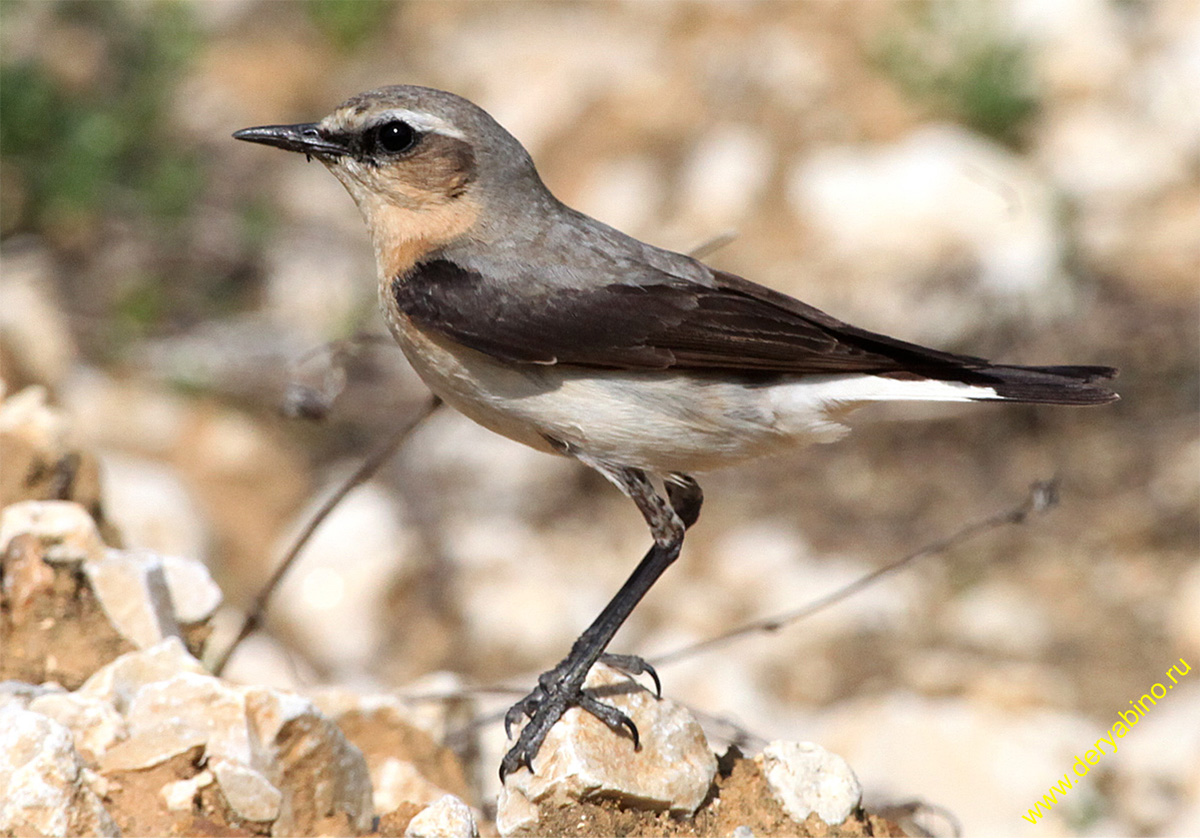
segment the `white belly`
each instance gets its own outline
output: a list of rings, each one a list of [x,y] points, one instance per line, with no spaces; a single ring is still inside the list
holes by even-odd
[[[393,330],[412,366],[431,389],[447,403],[489,429],[537,449],[554,453],[549,438],[566,444],[601,462],[642,468],[656,473],[704,471],[760,456],[808,438],[834,438],[844,429],[826,419],[824,412],[814,410],[803,428],[781,420],[772,404],[771,389],[664,371],[613,371],[554,365],[503,365],[485,355],[419,332],[406,323]]]

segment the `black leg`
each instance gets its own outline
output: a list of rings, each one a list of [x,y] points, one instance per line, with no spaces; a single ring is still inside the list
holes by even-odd
[[[667,485],[668,501],[659,496],[644,473],[638,469],[602,470],[635,501],[651,529],[655,542],[629,578],[600,614],[575,642],[568,656],[553,669],[542,674],[534,691],[511,708],[505,718],[506,734],[523,717],[530,717],[516,743],[503,759],[500,769],[501,778],[524,765],[532,770],[532,762],[549,730],[571,706],[580,706],[616,729],[627,728],[637,748],[639,734],[631,719],[616,709],[584,694],[582,687],[588,673],[634,608],[665,570],[679,555],[685,530],[698,518],[702,497],[698,484],[688,476],[672,476]],[[650,672],[658,684],[657,674],[639,658],[613,656],[620,669]]]

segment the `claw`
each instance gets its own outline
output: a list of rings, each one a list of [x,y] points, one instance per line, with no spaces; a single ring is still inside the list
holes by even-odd
[[[662,687],[660,679],[655,669],[647,663],[643,662],[646,671],[652,679],[655,685],[655,695],[656,699],[662,699]]]
[[[656,698],[661,699],[662,695],[661,681],[654,667],[641,657],[633,655],[604,653],[600,656],[598,660],[632,677],[647,673],[654,682]]]
[[[532,692],[510,707],[505,714],[504,723],[506,738],[512,739],[511,728],[524,718],[531,719],[548,695],[544,686],[540,684]]]
[[[639,732],[635,723],[630,718],[626,717],[624,721],[629,731],[633,741],[635,751],[640,751],[640,741]]]
[[[601,702],[585,692],[579,697],[578,705],[613,729],[624,729],[628,731],[634,743],[635,750],[640,749],[640,742],[639,733],[636,725],[629,716],[617,708]]]
[[[518,750],[515,748],[506,754],[499,767],[499,775],[502,785],[507,775],[524,767],[529,769],[531,773],[534,771],[532,765],[532,758],[528,753],[523,751],[519,754],[513,754]]]

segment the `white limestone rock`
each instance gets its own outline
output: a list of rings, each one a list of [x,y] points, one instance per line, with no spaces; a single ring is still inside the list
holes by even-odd
[[[204,788],[215,782],[215,777],[210,769],[205,769],[194,776],[165,784],[160,790],[160,794],[168,810],[175,811],[188,811],[192,809],[197,794]]]
[[[346,812],[355,830],[368,831],[372,817],[371,783],[364,757],[310,701],[298,695],[267,688],[235,685],[210,675],[183,648],[178,638],[169,638],[148,649],[126,654],[97,671],[70,699],[39,699],[47,704],[77,702],[84,710],[107,704],[126,728],[119,739],[110,738],[96,755],[103,772],[132,771],[151,767],[199,746],[207,758],[208,777],[165,785],[160,794],[170,807],[184,808],[200,786],[216,782],[232,810],[247,821],[270,822],[275,835],[293,835],[311,817]],[[93,742],[99,742],[102,733],[93,728]]]
[[[4,282],[0,284],[0,340],[14,368],[8,372],[15,377],[58,385],[67,374],[77,355],[77,351],[64,306],[58,298],[57,268],[51,251],[40,238],[27,236],[8,239],[5,251]]]
[[[167,588],[170,594],[175,620],[184,627],[205,622],[213,616],[223,600],[222,593],[205,564],[189,556],[162,555],[157,558],[162,566]]]
[[[531,831],[539,822],[540,814],[538,805],[531,801],[521,792],[511,792],[506,785],[500,794],[496,819],[496,827],[501,838]]]
[[[814,812],[830,826],[840,824],[858,808],[861,802],[862,788],[856,776],[844,759],[813,743],[776,741],[769,744],[755,759],[775,796],[786,813],[796,822],[802,822]]]
[[[31,536],[38,542],[38,554],[48,563],[79,563],[102,556],[106,549],[93,519],[81,505],[70,501],[23,501],[5,507],[0,513],[0,552],[6,551],[12,540],[19,536]]]
[[[46,716],[12,706],[2,706],[0,710],[0,835],[26,835],[59,837],[84,835],[119,836],[119,830],[90,786],[91,774],[85,767],[74,746],[70,730]]]
[[[147,457],[109,450],[101,450],[98,454],[101,466],[101,481],[106,519],[114,524],[124,537],[125,544],[167,555],[191,557],[203,561],[208,557],[211,539],[204,515],[178,468]]]
[[[201,562],[179,557],[167,557],[147,551],[122,551],[110,549],[84,564],[84,570],[106,614],[120,634],[140,648],[145,649],[170,636],[180,636],[180,625],[201,623],[211,617],[221,601],[221,592]]]
[[[601,700],[621,710],[633,720],[641,737],[641,748],[635,751],[629,737],[618,734],[601,721],[577,708],[569,710],[549,732],[534,762],[535,773],[522,769],[507,776],[500,798],[496,825],[504,836],[530,822],[530,805],[558,806],[567,802],[610,799],[641,809],[692,814],[706,798],[717,770],[717,762],[698,723],[685,708],[666,699],[660,700],[624,675],[603,665],[596,665],[586,683],[591,690],[600,689]]]
[[[72,733],[76,750],[96,756],[103,754],[109,747],[128,736],[128,729],[124,719],[109,702],[80,692],[48,691],[32,699],[29,705],[29,710],[42,714],[67,727]]]
[[[180,673],[202,674],[206,672],[200,662],[190,655],[179,638],[171,637],[150,648],[125,654],[97,670],[79,689],[77,693],[98,698],[108,702],[120,713],[125,714],[138,691],[145,685],[169,679]]]
[[[305,547],[305,560],[282,580],[277,596],[276,618],[285,621],[299,646],[326,672],[344,678],[358,677],[368,670],[384,644],[389,604],[389,581],[395,578],[416,546],[415,539],[397,515],[404,505],[394,493],[379,482],[369,482],[352,490],[329,516]],[[312,518],[312,508],[298,515],[293,530],[298,530]],[[347,550],[353,551],[353,561],[347,561]],[[311,506],[325,502],[320,497]]]
[[[105,771],[141,769],[156,765],[197,746],[203,746],[210,759],[220,756],[247,766],[251,765],[253,758],[243,696],[239,689],[209,675],[184,672],[142,686],[133,697],[125,714],[131,736],[106,752],[99,763]]]
[[[256,741],[266,745],[274,743],[287,723],[305,716],[320,717],[320,713],[311,700],[298,694],[257,686],[247,686],[239,689],[245,698],[245,711]]]
[[[435,696],[440,693],[455,695],[462,691],[462,681],[459,675],[444,672],[429,674],[405,686],[400,695],[393,693],[361,693],[345,688],[322,686],[305,694],[323,714],[344,727],[348,715],[356,728],[363,717],[373,718],[373,724],[400,736],[407,742],[415,735],[419,742],[422,733],[432,738],[429,746],[446,743],[447,734],[467,724],[476,716],[476,702],[470,699],[457,699],[447,702],[406,700],[405,696]],[[416,745],[398,755],[378,746],[367,749],[367,763],[371,778],[374,809],[379,814],[392,812],[405,802],[426,806],[449,794],[449,790],[434,782],[409,758],[424,751],[423,746]]]
[[[53,694],[64,694],[65,690],[54,682],[37,685],[15,680],[0,681],[0,707],[12,706],[22,709],[28,709],[31,703],[41,697]]]
[[[263,774],[242,762],[215,757],[209,762],[209,766],[229,805],[240,817],[252,821],[275,821],[280,814],[284,796]]]
[[[405,832],[405,837],[479,837],[478,828],[471,808],[456,796],[446,794],[418,813],[411,820]]]
[[[1047,315],[1069,304],[1069,286],[1064,283],[1064,258],[1054,193],[1044,178],[1029,163],[1008,150],[959,126],[926,125],[893,143],[870,146],[833,146],[808,152],[793,168],[788,185],[789,204],[811,230],[818,260],[828,261],[833,272],[853,276],[858,295],[870,295],[876,307],[896,282],[925,283],[932,277],[944,276],[949,263],[962,265],[972,279],[969,287],[936,292],[931,287],[917,302],[909,297],[887,302],[876,325],[885,331],[916,320],[907,307],[920,304],[926,333],[910,337],[923,341],[947,341],[967,333],[1004,311]]]
[[[250,728],[269,751],[267,771],[271,781],[283,794],[279,816],[272,825],[272,834],[279,836],[297,835],[303,825],[337,814],[345,814],[355,832],[368,832],[374,817],[371,781],[366,761],[361,751],[348,741],[340,729],[305,699],[278,691],[250,687],[245,693]]]
[[[89,582],[111,623],[121,635],[142,650],[169,636],[180,636],[180,630],[174,616],[170,595],[162,565],[153,554],[115,550],[107,550],[98,558],[85,563],[84,570]]]
[[[684,167],[681,202],[688,218],[696,228],[717,232],[739,225],[759,201],[767,185],[775,161],[770,143],[763,132],[743,124],[727,123],[712,127],[694,146]]]
[[[372,774],[373,802],[376,812],[381,813],[391,812],[405,802],[409,802],[420,805],[430,805],[448,793],[426,778],[412,762],[389,756],[383,760]]]
[[[16,537],[35,540],[35,555],[48,564],[81,564],[89,584],[113,627],[123,637],[143,650],[170,636],[180,636],[180,623],[195,624],[208,620],[221,601],[221,593],[204,566],[195,560],[161,556],[152,552],[117,550],[104,545],[94,520],[82,505],[69,501],[24,501],[7,506],[0,515],[0,551],[5,551]],[[34,568],[30,571],[41,580],[48,573]]]

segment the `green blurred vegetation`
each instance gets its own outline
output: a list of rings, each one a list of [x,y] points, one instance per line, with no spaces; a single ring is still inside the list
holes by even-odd
[[[83,337],[97,352],[110,355],[160,329],[238,309],[253,290],[244,258],[269,238],[270,213],[253,199],[238,211],[239,241],[220,259],[196,244],[211,165],[196,142],[175,128],[171,110],[179,106],[179,88],[204,44],[192,4],[170,0],[60,0],[0,0],[0,14],[6,27],[33,18],[44,38],[35,50],[7,49],[0,63],[0,137],[5,197],[0,206],[0,229],[5,237],[23,233],[40,237],[73,265],[63,292],[88,314],[97,334]],[[125,231],[147,255],[122,271],[87,276],[99,238],[115,230]]]
[[[74,27],[102,40],[105,57],[96,78],[71,86],[38,58],[0,63],[0,143],[8,175],[17,177],[24,201],[17,219],[5,219],[4,231],[33,231],[57,238],[56,233],[94,223],[97,216],[120,209],[139,208],[150,222],[168,226],[187,216],[203,187],[203,172],[196,155],[170,135],[166,112],[177,83],[200,42],[187,7],[174,1],[135,5],[107,0],[84,0],[55,4],[53,13],[62,27]],[[5,3],[5,17],[13,13],[17,4]]]
[[[164,291],[165,285],[160,278],[144,277],[136,277],[127,283],[116,304],[110,337],[121,344],[141,338],[166,316],[167,305]]]
[[[394,6],[393,0],[305,0],[305,10],[309,19],[337,49],[347,52],[357,49],[385,31],[387,19]]]
[[[959,122],[1010,147],[1020,150],[1027,127],[1039,109],[1024,47],[1004,35],[990,16],[987,4],[945,1],[905,4],[900,21],[887,32],[874,51],[875,62],[915,98],[928,103],[936,113]]]

